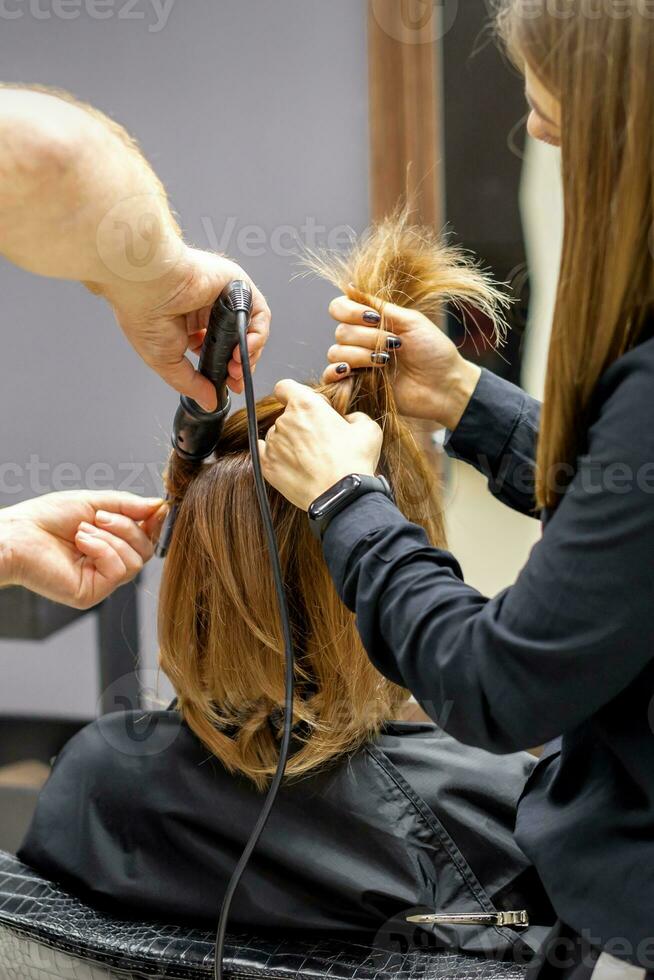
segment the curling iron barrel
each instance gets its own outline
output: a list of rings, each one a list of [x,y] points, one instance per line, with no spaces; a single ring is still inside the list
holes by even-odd
[[[207,412],[193,400],[182,395],[174,421],[172,442],[175,452],[182,458],[199,463],[211,456],[217,448],[231,405],[230,397],[226,385],[228,378],[228,366],[235,348],[239,342],[239,326],[245,317],[245,329],[250,316],[252,305],[252,293],[248,284],[237,280],[227,286],[212,308],[208,327],[199,362],[199,371],[215,385],[218,408],[213,412]],[[176,507],[172,506],[160,536],[156,551],[157,556],[165,559],[171,543],[176,517]]]
[[[175,450],[182,458],[200,462],[213,454],[220,439],[223,427],[231,407],[229,393],[226,386],[228,375],[227,368],[239,339],[238,328],[239,314],[250,314],[252,303],[252,294],[249,285],[242,281],[234,281],[226,288],[216,302],[211,312],[208,328],[201,355],[198,370],[213,383],[216,390],[218,408],[213,412],[207,412],[191,399],[182,396],[174,421],[172,442]]]

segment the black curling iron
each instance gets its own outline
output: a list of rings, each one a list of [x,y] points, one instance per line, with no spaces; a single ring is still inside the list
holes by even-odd
[[[235,348],[239,343],[239,321],[247,332],[252,306],[252,293],[248,284],[242,281],[235,281],[226,287],[213,306],[198,366],[198,371],[213,383],[217,397],[217,409],[212,412],[206,411],[192,399],[182,396],[174,419],[172,441],[173,448],[181,458],[194,462],[200,463],[212,456],[219,442],[227,418],[231,409],[231,399],[226,383],[228,379],[228,366]],[[157,557],[164,558],[169,550],[175,523],[176,509],[173,504],[161,533],[157,548]]]
[[[215,942],[214,980],[222,980],[224,973],[224,954],[229,913],[234,895],[269,818],[283,780],[290,749],[293,725],[294,679],[294,652],[290,620],[279,553],[259,455],[257,413],[247,343],[247,333],[252,306],[252,291],[245,282],[235,281],[225,289],[213,307],[199,363],[199,371],[214,383],[218,400],[216,412],[206,412],[194,401],[182,396],[174,421],[172,443],[177,454],[184,459],[201,463],[216,451],[231,405],[230,396],[226,386],[228,375],[227,368],[237,343],[241,354],[248,423],[248,435],[256,492],[266,537],[279,606],[285,649],[285,688],[284,719],[278,765],[258,818],[227,887],[221,907]],[[172,507],[156,553],[162,557],[167,554],[174,528],[176,510]]]

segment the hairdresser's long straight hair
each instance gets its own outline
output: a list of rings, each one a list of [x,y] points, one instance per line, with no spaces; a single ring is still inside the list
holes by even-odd
[[[520,67],[528,65],[549,92],[560,100],[562,109],[562,153],[565,223],[564,245],[550,350],[538,461],[538,503],[545,507],[555,507],[571,479],[579,453],[583,453],[597,382],[609,365],[637,342],[654,301],[654,266],[652,256],[652,235],[654,220],[654,17],[638,0],[625,0],[616,11],[602,0],[567,0],[564,4],[543,0],[501,0],[499,28],[513,58]]]
[[[248,448],[246,415],[240,410],[228,420],[214,461],[196,468],[171,457],[167,487],[180,508],[165,568],[160,601],[159,630],[162,666],[177,690],[179,707],[189,726],[229,771],[243,774],[263,788],[277,765],[281,713],[284,701],[284,644],[274,588],[255,491]],[[394,717],[409,695],[379,675],[362,648],[353,616],[337,597],[319,546],[310,533],[306,516],[271,489],[269,494],[288,595],[296,650],[295,750],[288,767],[288,775],[298,777],[354,750],[377,734],[385,722]],[[474,305],[498,319],[503,300],[484,275],[458,252],[443,245],[433,234],[410,227],[406,214],[385,221],[344,259],[329,256],[312,260],[314,268],[351,296],[354,282],[382,311],[385,301],[416,308],[434,318],[446,299]],[[361,410],[381,422],[384,432],[381,468],[392,485],[398,506],[410,519],[421,525],[434,545],[445,545],[440,490],[407,425],[397,414],[389,378],[385,372],[369,368],[331,386],[317,386],[340,414]],[[283,409],[273,397],[258,402],[259,433],[263,438]]]

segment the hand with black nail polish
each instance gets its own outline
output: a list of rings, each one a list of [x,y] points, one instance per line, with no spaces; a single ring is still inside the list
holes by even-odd
[[[418,311],[387,303],[376,312],[365,294],[360,294],[365,303],[356,302],[348,296],[339,297],[330,304],[330,313],[337,323],[335,343],[328,351],[329,366],[324,373],[323,380],[327,383],[343,379],[355,369],[369,369],[384,370],[393,361],[393,389],[399,411],[408,417],[427,419],[453,430],[459,421],[479,380],[480,369],[460,355],[455,345],[438,326]],[[353,296],[360,292],[352,287]]]

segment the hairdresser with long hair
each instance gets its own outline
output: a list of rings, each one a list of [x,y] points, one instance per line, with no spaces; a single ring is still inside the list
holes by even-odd
[[[422,530],[409,523],[386,496],[350,480],[333,490],[349,474],[375,475],[381,438],[379,427],[368,418],[341,419],[317,394],[292,382],[281,382],[276,393],[288,406],[265,443],[265,473],[272,484],[301,508],[310,510],[342,600],[355,612],[368,655],[386,677],[412,690],[429,713],[458,740],[502,754],[547,742],[543,758],[527,785],[518,812],[517,839],[538,869],[560,920],[534,970],[581,979],[610,968],[615,976],[641,977],[654,969],[654,624],[654,263],[651,250],[654,203],[654,10],[640,2],[504,0],[498,22],[510,53],[525,73],[532,135],[562,147],[565,212],[565,239],[543,409],[518,389],[465,362],[441,332],[423,316],[376,302],[340,298],[331,308],[339,324],[326,377],[333,380],[367,364],[379,348],[379,313],[388,352],[395,352],[395,394],[402,413],[436,421],[451,430],[449,450],[486,474],[492,493],[509,506],[543,521],[545,531],[514,586],[490,600],[465,584],[454,556],[429,545]]]

